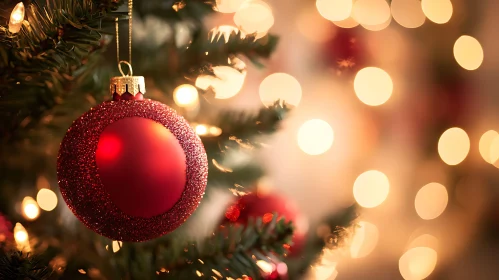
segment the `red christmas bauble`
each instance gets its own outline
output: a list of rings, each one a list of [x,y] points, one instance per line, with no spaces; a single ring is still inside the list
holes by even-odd
[[[273,220],[273,213],[275,213],[289,221],[296,223],[300,216],[295,204],[283,197],[276,194],[271,194],[251,193],[241,197],[235,204],[228,206],[225,216],[229,221],[235,223],[246,224],[250,218],[261,218],[265,224]],[[299,254],[303,247],[304,232],[295,231],[293,238],[293,245],[289,248],[292,255]]]
[[[367,56],[367,48],[360,35],[358,37],[358,31],[355,29],[338,28],[334,37],[324,44],[324,52],[326,60],[332,67],[336,69],[338,73],[354,74],[359,70],[366,66]]]
[[[206,153],[201,141],[184,118],[164,104],[150,100],[122,100],[106,102],[92,109],[77,119],[69,129],[61,144],[58,161],[58,175],[61,192],[70,209],[85,225],[99,234],[115,240],[136,242],[150,240],[172,231],[182,224],[196,209],[204,193],[207,181],[208,166]]]

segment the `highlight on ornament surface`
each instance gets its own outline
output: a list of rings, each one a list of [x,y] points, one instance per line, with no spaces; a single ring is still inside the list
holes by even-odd
[[[22,26],[25,16],[25,8],[23,2],[19,2],[14,8],[10,16],[10,18],[8,28],[11,33],[18,33],[20,30]]]

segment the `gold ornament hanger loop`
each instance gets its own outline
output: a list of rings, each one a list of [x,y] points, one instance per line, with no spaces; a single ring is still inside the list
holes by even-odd
[[[133,76],[133,69],[131,64],[127,61],[121,60],[123,61],[119,61],[118,65],[120,73],[121,73],[123,77],[126,77]],[[125,74],[122,68],[122,64],[123,64],[127,65],[129,69],[128,74]]]

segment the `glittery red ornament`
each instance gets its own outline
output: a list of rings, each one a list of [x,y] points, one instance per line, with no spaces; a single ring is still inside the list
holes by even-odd
[[[274,213],[278,213],[279,217],[284,217],[287,221],[291,221],[295,223],[298,221],[299,213],[293,202],[283,197],[276,194],[267,194],[251,193],[241,197],[235,204],[229,206],[226,211],[225,216],[228,221],[235,223],[246,224],[250,218],[262,218],[263,223],[267,223],[272,221]],[[296,230],[293,236],[293,246],[288,247],[292,254],[298,254],[302,249],[304,245],[304,233]]]
[[[115,240],[139,242],[155,238],[172,231],[182,224],[196,209],[204,193],[207,181],[208,166],[206,153],[201,141],[184,118],[164,104],[150,100],[122,100],[106,102],[93,108],[75,121],[69,129],[61,144],[58,161],[58,175],[61,192],[68,206],[85,225],[99,234]]]
[[[361,69],[366,66],[367,58],[367,48],[365,44],[362,40],[362,36],[359,36],[357,29],[352,29],[338,28],[334,37],[324,44],[324,53],[325,59],[337,72],[337,74],[349,74],[351,75],[356,73]]]

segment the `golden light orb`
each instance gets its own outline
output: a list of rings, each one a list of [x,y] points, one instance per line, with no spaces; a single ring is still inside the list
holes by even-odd
[[[484,53],[481,45],[479,41],[473,37],[464,35],[457,39],[454,45],[454,56],[458,64],[463,68],[467,70],[475,70],[479,68],[483,61],[484,57]]]
[[[299,128],[298,135],[298,145],[303,152],[310,155],[319,155],[324,153],[330,149],[333,143],[334,139],[334,132],[330,125],[325,121],[318,119],[313,119],[306,122]]]
[[[275,73],[268,76],[264,79],[260,85],[259,90],[260,99],[264,105],[272,105],[277,99],[282,100],[289,104],[296,106],[299,104],[302,96],[302,89],[300,83],[292,76],[288,74],[284,73]]]
[[[419,27],[424,24],[426,18],[423,12],[420,0],[392,0],[391,7],[391,12],[393,17],[397,23],[404,27],[409,28],[415,28]]]
[[[231,67],[227,66],[217,66],[212,68],[216,77],[209,75],[202,75],[197,78],[195,83],[196,87],[206,90],[211,89],[215,94],[215,98],[220,99],[227,99],[233,97],[239,93],[243,87],[246,76],[246,71],[239,71]]]
[[[378,106],[383,104],[387,102],[391,96],[393,91],[393,83],[391,78],[389,74],[382,69],[375,67],[367,67],[360,70],[356,75],[354,81],[354,89],[356,94],[360,101],[370,106]]]
[[[260,0],[246,0],[240,7],[234,15],[234,23],[242,30],[247,34],[251,34],[256,33],[258,38],[263,37],[274,24],[274,18],[271,7],[265,2]]]
[[[57,205],[58,201],[57,195],[51,190],[49,189],[43,188],[38,191],[37,195],[36,200],[38,204],[41,209],[47,211],[51,211],[55,209]]]
[[[495,139],[499,137],[499,133],[497,131],[493,130],[489,130],[482,135],[479,142],[479,151],[482,157],[487,163],[494,164],[499,158],[499,144],[496,149],[492,150],[492,145]]]
[[[467,134],[463,129],[456,127],[447,130],[442,134],[439,140],[438,145],[438,152],[441,158],[446,164],[451,165],[456,165],[462,162],[467,156],[470,150],[470,140]]]
[[[357,0],[354,5],[352,15],[355,20],[361,24],[366,25],[372,26],[382,24],[388,20],[390,16],[390,8],[388,4],[385,0]]]
[[[425,247],[417,247],[408,250],[399,260],[399,270],[402,276],[406,280],[421,280],[426,278],[432,273],[436,266],[437,262],[437,252],[431,248]]]
[[[378,242],[379,236],[379,231],[377,227],[373,224],[368,222],[363,221],[359,221],[355,229],[355,233],[352,239],[350,247],[350,253],[352,258],[361,258],[365,257],[371,253],[375,248]]]
[[[386,29],[390,24],[392,20],[392,19],[391,15],[386,22],[378,25],[361,25],[366,29],[372,31],[380,31]]]
[[[17,243],[18,242],[26,242],[28,239],[28,234],[24,227],[20,223],[16,223],[14,230],[14,237]]]
[[[232,13],[236,12],[245,1],[246,0],[216,0],[216,3],[215,10],[221,13]]]
[[[427,18],[433,22],[438,24],[442,24],[446,23],[451,19],[453,12],[453,6],[451,0],[422,0],[421,3],[423,12]]]
[[[191,107],[196,105],[199,101],[199,95],[197,89],[193,86],[189,84],[184,84],[179,86],[175,89],[173,94],[174,100],[177,105],[181,107]]]
[[[359,25],[359,24],[354,18],[350,16],[350,17],[344,20],[340,21],[333,21],[334,24],[339,27],[344,28],[353,28]]]
[[[27,196],[23,199],[22,203],[22,207],[23,215],[27,220],[34,220],[38,218],[40,213],[39,207],[37,203],[32,197],[28,196]]]
[[[429,220],[434,219],[438,217],[443,213],[447,206],[448,202],[448,193],[446,187],[438,183],[429,183],[421,188],[418,192],[415,199],[415,208],[417,213],[421,218],[425,220]]]
[[[328,20],[333,21],[340,21],[344,20],[348,18],[352,12],[353,4],[353,0],[316,0],[316,6],[321,16]]]
[[[354,183],[353,191],[354,197],[358,204],[363,207],[368,208],[372,208],[376,207],[380,205],[385,201],[388,196],[389,192],[389,181],[387,176],[383,173],[379,171],[375,170],[371,170],[365,172],[358,176]]]

